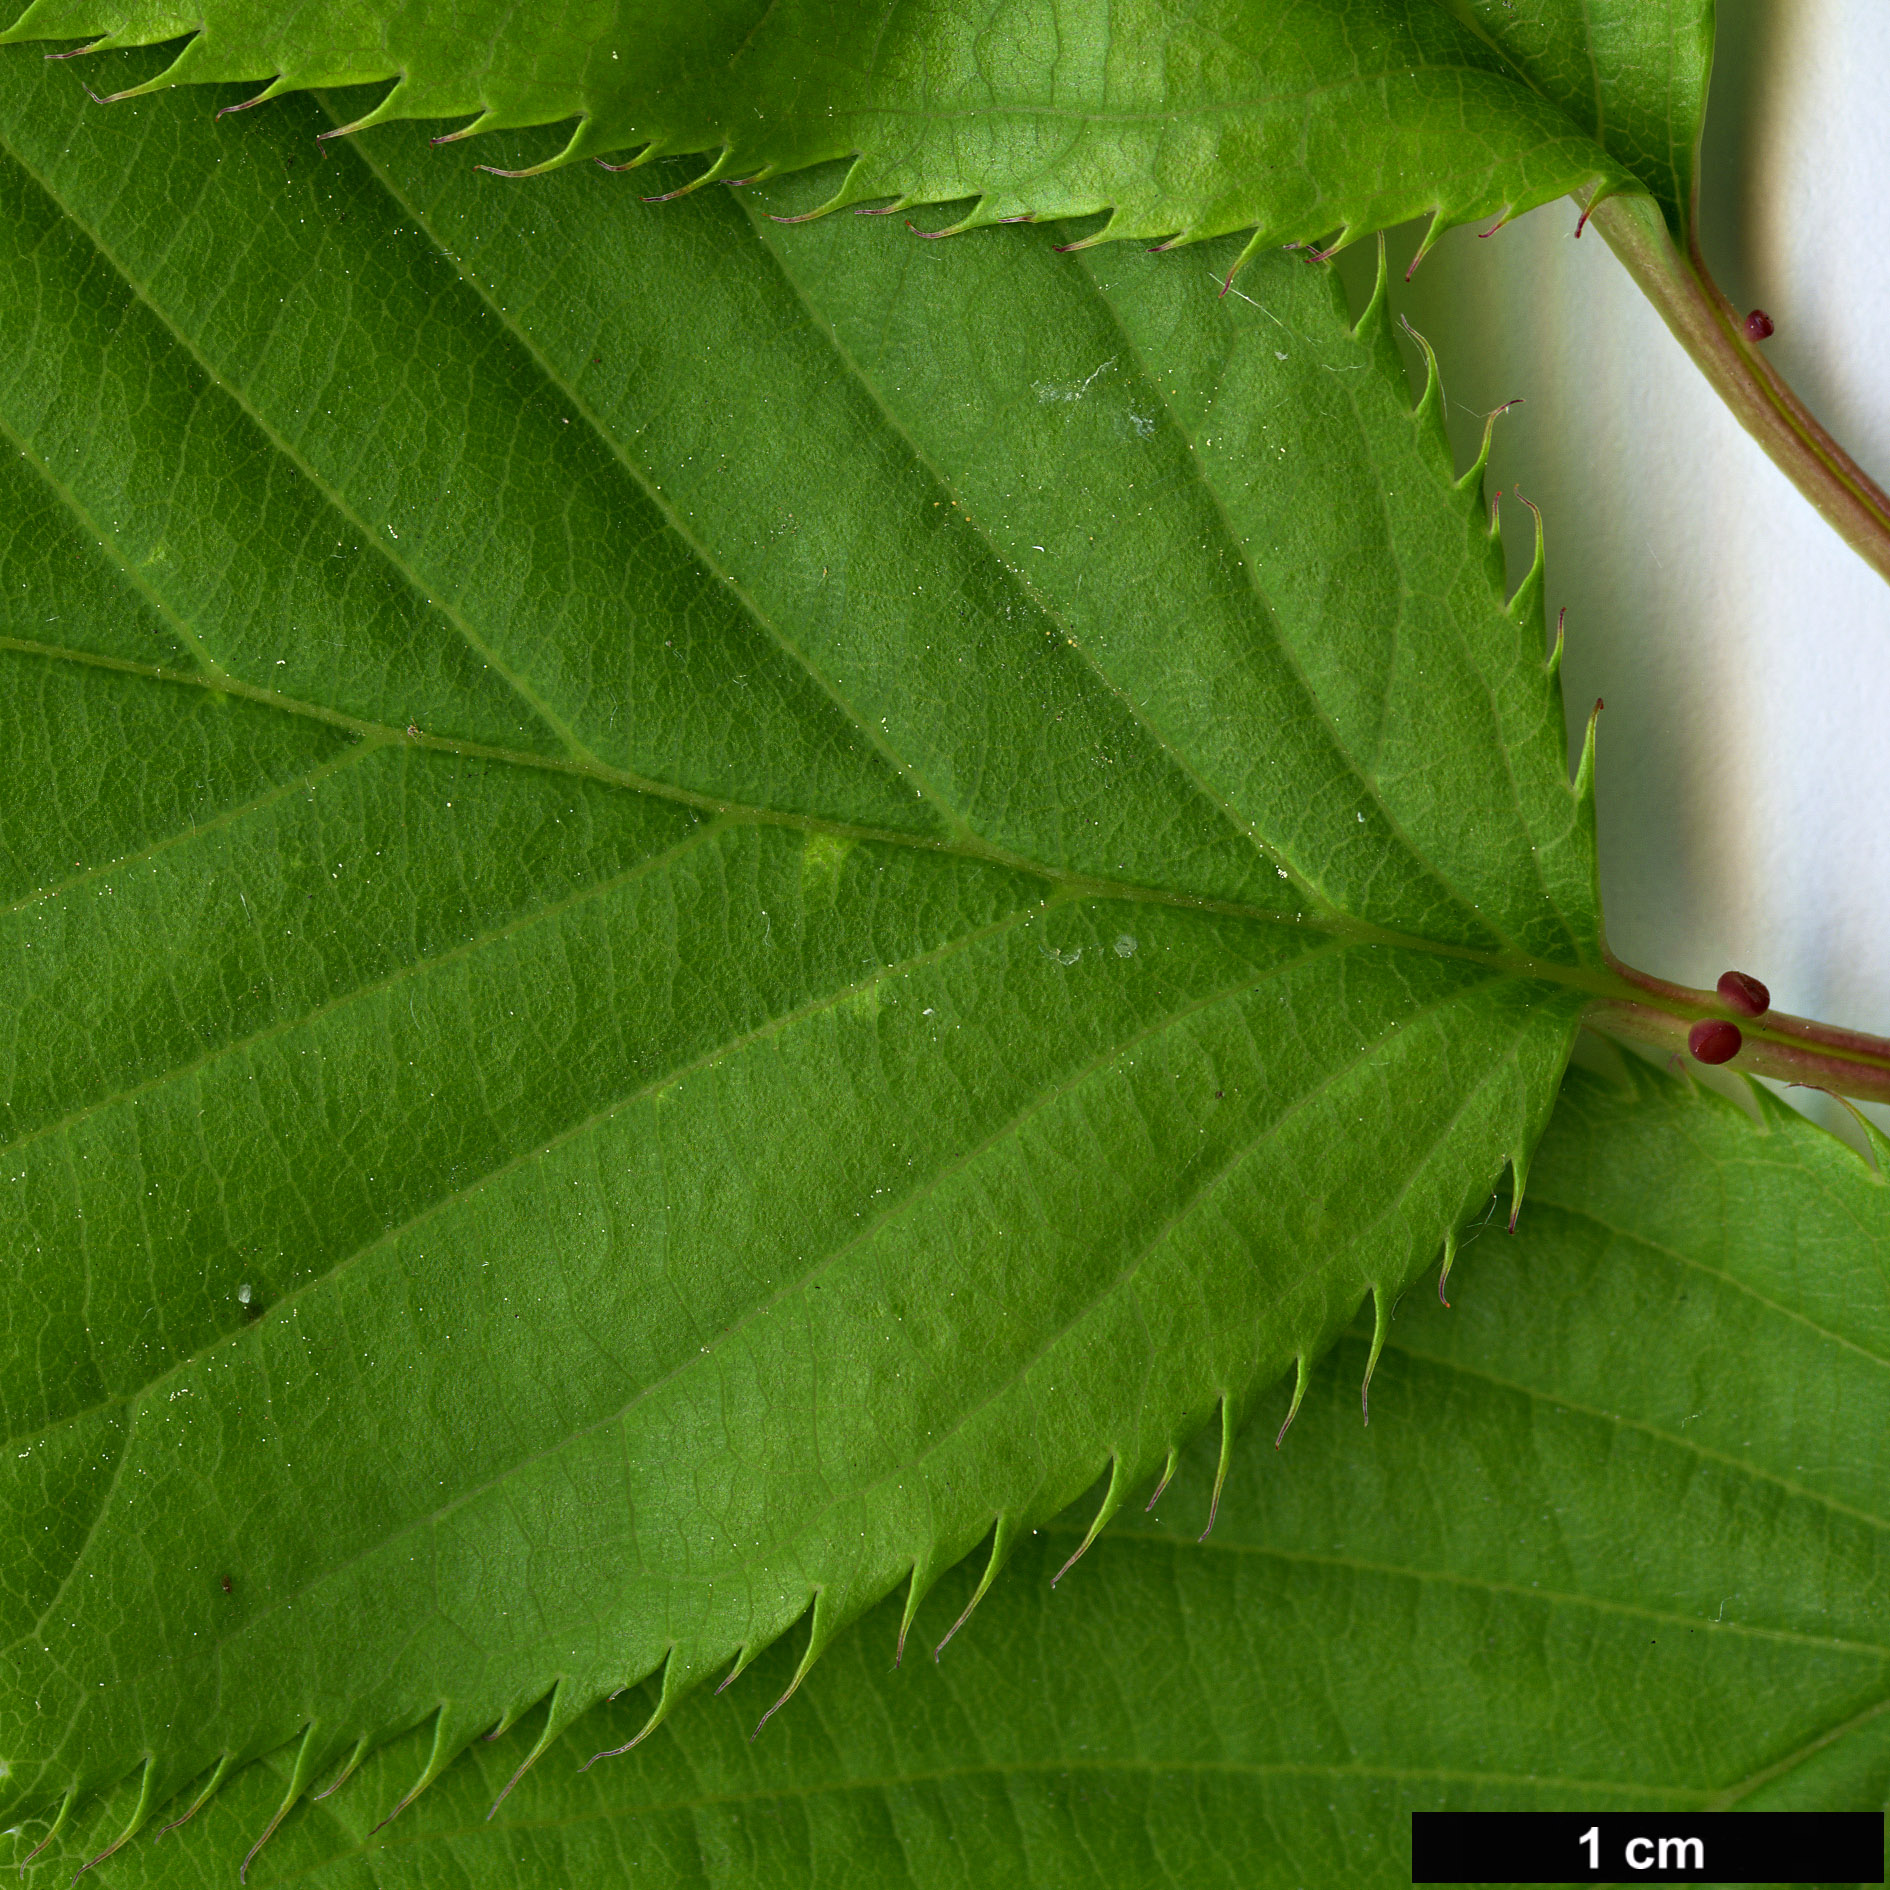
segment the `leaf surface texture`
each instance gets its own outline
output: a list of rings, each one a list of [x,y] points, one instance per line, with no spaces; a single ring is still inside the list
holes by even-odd
[[[929,246],[892,224],[777,225],[828,183],[646,208],[585,170],[514,192],[375,134],[312,159],[313,100],[223,130],[163,99],[80,131],[66,75],[18,52],[0,64],[0,303],[17,344],[0,363],[0,777],[5,784],[0,1110],[7,1573],[0,1741],[22,1816],[138,1776],[147,1804],[302,1735],[301,1785],[424,1720],[436,1762],[548,1700],[547,1740],[600,1697],[660,1671],[666,1704],[811,1617],[810,1655],[900,1583],[915,1596],[995,1529],[993,1563],[1115,1463],[1124,1488],[1333,1339],[1369,1292],[1386,1306],[1535,1143],[1600,960],[1590,797],[1570,788],[1536,566],[1510,604],[1475,480],[1452,476],[1433,387],[1413,413],[1379,296],[1355,334],[1327,270],[1275,257],[1221,298],[1222,254],[1058,256],[1029,230]]]
[[[1890,1798],[1890,1634],[1886,1634],[1890,1196],[1858,1156],[1766,1097],[1760,1120],[1642,1067],[1630,1092],[1575,1071],[1542,1146],[1518,1236],[1494,1226],[1463,1250],[1446,1311],[1427,1290],[1404,1301],[1373,1385],[1373,1424],[1361,1433],[1353,1387],[1371,1336],[1363,1326],[1343,1339],[1276,1455],[1271,1411],[1240,1440],[1213,1536],[1197,1545],[1216,1470],[1212,1448],[1192,1451],[1151,1519],[1136,1505],[1053,1590],[1048,1580],[1082,1537],[1088,1505],[1044,1526],[945,1657],[888,1669],[900,1609],[890,1602],[830,1653],[795,1703],[750,1744],[757,1706],[786,1684],[798,1650],[783,1644],[727,1695],[690,1702],[633,1758],[577,1768],[635,1730],[654,1690],[600,1708],[569,1731],[489,1824],[484,1812],[536,1734],[530,1725],[475,1751],[384,1833],[371,1832],[425,1757],[424,1734],[391,1748],[339,1796],[295,1814],[251,1879],[376,1889],[471,1882],[506,1890],[608,1880],[782,1890],[866,1881],[923,1890],[997,1882],[1119,1889],[1187,1883],[1250,1890],[1342,1882],[1393,1890],[1409,1881],[1408,1816],[1414,1809],[1859,1810]],[[119,1881],[156,1890],[202,1882],[264,1824],[286,1783],[288,1753],[246,1775],[183,1832],[123,1853]],[[976,1576],[950,1576],[926,1612],[949,1620]]]

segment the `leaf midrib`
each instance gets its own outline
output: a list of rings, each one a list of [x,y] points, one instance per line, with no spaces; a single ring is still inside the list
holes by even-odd
[[[1061,886],[1114,889],[1118,882],[1046,867],[983,841],[956,808],[942,799],[886,742],[871,720],[857,714],[821,669],[784,636],[755,600],[726,573],[686,527],[636,463],[626,455],[614,437],[491,296],[482,279],[448,248],[425,217],[404,198],[383,170],[362,151],[358,152],[364,170],[395,208],[423,233],[440,257],[453,265],[550,387],[582,416],[585,427],[660,512],[669,528],[706,570],[739,592],[744,609],[803,673],[832,700],[848,725],[872,745],[901,777],[915,784],[923,798],[948,819],[956,841],[931,842],[936,846],[1039,875]],[[307,477],[326,502],[359,531],[363,542],[375,546],[376,555],[431,609],[439,610],[542,724],[554,731],[570,756],[569,767],[602,780],[683,801],[725,815],[737,814],[738,805],[641,779],[626,771],[608,767],[541,701],[526,679],[513,674],[451,607],[432,599],[408,566],[390,552],[333,488],[268,425],[250,401],[213,368],[150,297],[95,229],[74,214],[51,184],[9,144],[7,153],[49,201],[84,234],[94,250],[213,385],[231,399],[276,451]],[[1290,643],[1276,631],[1270,641],[1308,705],[1326,729],[1332,749],[1412,866],[1446,893],[1462,914],[1480,926],[1488,923],[1476,902],[1467,900],[1439,874],[1436,865],[1409,841],[1368,773],[1339,738],[1324,705],[1308,683]],[[1543,961],[1465,948],[1435,946],[1356,921],[1339,911],[1298,866],[1291,863],[1297,886],[1326,908],[1316,921],[1300,916],[1291,923],[1323,923],[1339,934],[1431,949],[1505,969],[1519,969],[1536,976]],[[1091,653],[1064,628],[1067,641],[1078,651],[1088,668],[1148,733],[1166,760],[1210,799],[1224,817],[1270,864],[1284,858],[1198,776],[1190,764],[1166,737],[1149,725],[1117,683],[1097,668]],[[255,685],[241,684],[219,672],[212,676],[166,679],[195,681],[284,709],[390,739],[404,733],[360,718],[291,701]],[[886,408],[877,390],[830,333],[835,353],[857,385],[865,389],[886,424],[944,491],[956,489],[920,450]],[[738,808],[751,818],[781,820],[804,830],[854,837],[885,838],[897,844],[912,844],[914,836],[804,817],[780,817],[766,809]],[[1108,896],[1164,898],[1180,905],[1281,922],[1278,914],[1264,914],[1235,902],[1207,901],[1148,888],[1124,889]],[[462,755],[478,755],[541,766],[557,765],[554,759],[444,739],[420,737],[428,744]],[[1593,974],[1560,980],[1577,984],[1598,996],[1621,994],[1618,980]],[[797,278],[787,268],[772,242],[768,248],[782,279],[805,307],[805,297]],[[0,649],[13,648],[45,655],[79,655],[20,640],[0,638]],[[1017,580],[1050,621],[1062,624],[1061,616],[1042,599],[1035,586],[1020,572]],[[1171,408],[1157,378],[1149,375],[1143,372],[1182,438],[1192,437]],[[1272,618],[1275,614],[1244,557],[1239,561],[1260,607]],[[1212,481],[1200,481],[1226,533],[1233,531]],[[1132,357],[1141,358],[1105,297],[1097,297]],[[961,505],[960,509],[992,555],[1010,567],[981,525]],[[29,458],[77,517],[80,511],[36,457]],[[133,673],[162,674],[161,668],[125,663],[115,665]],[[316,94],[316,101],[332,123],[336,119],[324,96]],[[122,571],[128,566],[114,544],[111,553]],[[816,330],[826,333],[831,325],[816,321]],[[164,608],[165,620],[176,622],[173,613]],[[1541,878],[1540,860],[1535,858],[1537,877]],[[1232,534],[1229,544],[1238,545],[1238,534]]]
[[[729,821],[944,854],[1027,874],[1070,896],[1155,905],[1307,931],[1322,931],[1349,942],[1424,953],[1472,963],[1509,976],[1582,990],[1597,1000],[1645,1001],[1647,993],[1605,969],[1467,947],[1397,932],[1342,913],[1313,918],[1133,881],[1083,874],[1018,855],[975,836],[958,841],[725,800],[616,768],[403,729],[287,697],[260,686],[0,635],[0,652],[64,661],[235,696],[387,743],[397,742],[457,757],[585,778],[691,808]]]
[[[738,600],[747,616],[829,700],[850,728],[934,809],[961,843],[978,839],[968,818],[891,745],[872,719],[858,712],[830,675],[791,639],[690,528],[670,500],[489,289],[481,272],[454,251],[363,145],[353,155],[388,203],[450,265],[552,391],[577,414],[593,439],[657,511],[665,526],[703,570]],[[276,451],[299,471],[421,601],[439,612],[578,761],[600,770],[603,764],[522,676],[504,664],[455,608],[433,597],[403,559],[395,555],[334,487],[287,442],[237,386],[217,371],[154,300],[96,228],[75,214],[51,183],[8,146],[24,173],[82,231],[94,250],[211,382],[232,400]],[[1489,920],[1406,835],[1369,772],[1340,737],[1326,706],[1312,687],[1248,559],[1236,560],[1271,629],[1269,642],[1347,774],[1413,868],[1447,895],[1467,923],[1488,928]],[[1203,778],[1173,740],[1152,724],[1021,570],[1015,579],[1162,755],[1270,865],[1287,865],[1299,891],[1335,915],[1342,910],[1300,863],[1285,856]],[[956,485],[918,446],[828,324],[807,302],[805,291],[760,218],[742,199],[742,210],[764,241],[777,272],[884,424],[942,491],[956,492]],[[1240,538],[1211,479],[1196,475],[1231,550],[1238,552]],[[1133,359],[1142,357],[1087,269],[1083,278]],[[1144,362],[1143,375],[1181,438],[1193,438]],[[960,511],[992,557],[1012,568],[983,525],[961,504]],[[323,92],[312,100],[334,126],[342,122]]]

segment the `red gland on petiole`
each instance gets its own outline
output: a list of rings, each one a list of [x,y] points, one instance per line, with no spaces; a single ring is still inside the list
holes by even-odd
[[[1727,1021],[1707,1019],[1694,1024],[1688,1034],[1688,1050],[1700,1063],[1711,1065],[1725,1064],[1738,1054],[1743,1044],[1742,1034],[1737,1026]]]
[[[1770,1007],[1770,994],[1765,984],[1748,974],[1729,969],[1717,981],[1717,992],[1730,1008],[1750,1019],[1760,1018]]]

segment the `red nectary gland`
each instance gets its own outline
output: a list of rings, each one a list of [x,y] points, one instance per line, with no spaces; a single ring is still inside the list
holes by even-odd
[[[1771,318],[1762,309],[1754,309],[1749,313],[1743,325],[1746,336],[1753,341],[1762,341],[1767,339],[1775,332],[1775,326]]]
[[[1717,981],[1717,992],[1728,1006],[1747,1018],[1759,1018],[1770,1008],[1769,990],[1761,981],[1743,972],[1728,970]]]
[[[1692,1026],[1688,1036],[1688,1049],[1699,1062],[1711,1065],[1724,1064],[1737,1055],[1743,1044],[1742,1034],[1737,1026],[1725,1020],[1703,1020]]]

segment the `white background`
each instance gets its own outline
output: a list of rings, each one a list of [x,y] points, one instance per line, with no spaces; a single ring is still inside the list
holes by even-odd
[[[1502,488],[1512,584],[1525,571],[1532,539],[1515,487],[1542,506],[1547,523],[1549,617],[1568,606],[1564,683],[1573,741],[1601,696],[1598,803],[1605,912],[1611,946],[1632,965],[1702,987],[1733,966],[1763,978],[1779,1008],[1890,1035],[1890,587],[1852,554],[1731,418],[1601,239],[1571,240],[1577,213],[1566,200],[1523,217],[1486,242],[1468,228],[1447,235],[1395,302],[1438,347],[1460,465],[1472,458],[1485,411],[1516,395],[1526,402],[1499,421],[1488,488]],[[1885,0],[1723,0],[1702,172],[1702,240],[1710,267],[1738,307],[1763,307],[1778,325],[1766,351],[1807,404],[1878,482],[1890,486],[1890,4]],[[1416,225],[1391,239],[1400,270],[1416,244]]]

